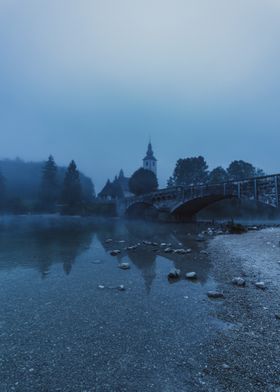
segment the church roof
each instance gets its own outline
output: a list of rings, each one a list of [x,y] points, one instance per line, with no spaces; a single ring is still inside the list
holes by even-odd
[[[142,160],[146,161],[144,160],[151,160],[156,161],[158,160],[154,157],[154,153],[153,151],[151,141],[148,146],[148,148],[145,158]]]

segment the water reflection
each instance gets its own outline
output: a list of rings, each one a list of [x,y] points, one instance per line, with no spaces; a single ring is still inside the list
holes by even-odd
[[[19,267],[26,267],[38,270],[43,279],[47,278],[53,264],[61,264],[66,275],[70,274],[74,264],[79,257],[91,248],[91,257],[94,261],[93,237],[97,239],[103,253],[102,256],[106,261],[111,259],[109,252],[114,249],[120,249],[121,253],[116,258],[117,262],[130,261],[142,275],[147,293],[150,292],[157,273],[157,268],[163,258],[170,263],[170,267],[174,266],[182,271],[182,277],[187,272],[196,271],[202,284],[206,282],[209,270],[209,265],[206,261],[204,256],[200,254],[203,244],[197,242],[193,239],[202,228],[197,225],[177,225],[155,224],[140,222],[127,222],[115,220],[97,222],[92,220],[70,218],[52,217],[47,218],[39,217],[25,217],[0,222],[0,269],[9,269]],[[172,253],[164,253],[164,247],[160,247],[161,243],[171,244],[172,248],[192,248],[193,252],[189,255],[180,255]],[[142,244],[135,250],[126,250],[127,246]],[[150,241],[154,245],[144,245],[142,241]],[[113,242],[108,242],[109,238]]]

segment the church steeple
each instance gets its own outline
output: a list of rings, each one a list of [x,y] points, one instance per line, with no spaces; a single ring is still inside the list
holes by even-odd
[[[151,142],[151,140],[148,145],[148,147],[146,155],[144,159],[143,160],[143,167],[144,169],[152,171],[156,176],[157,174],[157,159],[155,158]]]

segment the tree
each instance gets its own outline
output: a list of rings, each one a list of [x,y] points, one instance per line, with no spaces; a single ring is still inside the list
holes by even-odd
[[[158,186],[158,182],[156,176],[152,171],[141,168],[134,172],[134,173],[130,179],[129,182],[129,188],[132,193],[136,195],[139,195],[152,192],[157,190]]]
[[[55,163],[54,159],[51,154],[48,159],[45,163],[43,167],[42,173],[41,188],[41,201],[43,208],[49,211],[53,210],[57,201],[58,197],[58,190],[57,171],[57,167]]]
[[[209,183],[212,184],[217,184],[225,182],[229,179],[227,171],[220,166],[215,168],[209,173]]]
[[[78,170],[77,169],[76,163],[72,160],[68,167],[67,171],[66,171],[63,185],[62,196],[62,203],[71,208],[80,206],[82,202],[82,194],[80,178],[80,174]]]
[[[207,181],[208,175],[208,166],[205,160],[201,155],[197,157],[192,157],[178,160],[173,174],[174,184],[177,185],[181,185],[188,186],[194,184],[194,185],[204,183]]]
[[[230,180],[240,180],[253,177],[256,175],[256,168],[250,163],[246,162],[242,160],[238,160],[232,161],[227,170],[229,177]]]

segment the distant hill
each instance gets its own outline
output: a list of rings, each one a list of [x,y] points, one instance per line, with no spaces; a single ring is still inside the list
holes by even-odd
[[[35,202],[38,198],[41,183],[42,169],[45,162],[26,162],[18,158],[14,160],[8,159],[0,160],[0,171],[5,178],[5,182],[6,196],[9,198],[19,198],[22,200],[30,202]],[[84,201],[92,201],[95,196],[94,186],[91,179],[80,172],[80,176]],[[66,169],[65,167],[58,167],[58,181],[59,187],[62,187],[63,182]]]

